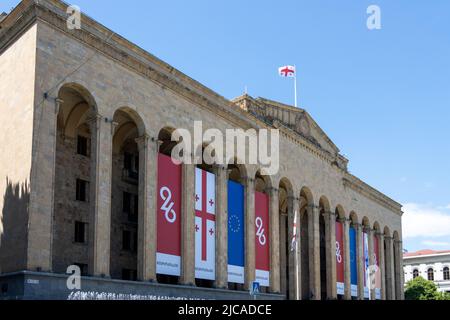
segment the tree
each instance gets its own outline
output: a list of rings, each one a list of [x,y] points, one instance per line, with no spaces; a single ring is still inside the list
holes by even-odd
[[[435,283],[431,281],[426,280],[422,277],[418,277],[406,283],[405,298],[407,300],[450,300],[450,294],[441,292],[439,292]]]

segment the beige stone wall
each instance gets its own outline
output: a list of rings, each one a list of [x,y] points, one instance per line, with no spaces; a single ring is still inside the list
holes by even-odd
[[[26,261],[27,233],[29,193],[32,149],[32,136],[34,111],[33,107],[34,101],[34,96],[36,53],[36,42],[37,26],[34,25],[11,45],[0,52],[0,186],[0,272],[4,273],[24,269]]]

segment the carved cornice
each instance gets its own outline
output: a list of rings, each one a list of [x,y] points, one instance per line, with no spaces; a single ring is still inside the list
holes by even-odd
[[[402,205],[396,202],[380,192],[370,186],[351,174],[347,174],[343,179],[343,185],[350,188],[360,194],[361,194],[374,201],[393,212],[401,216],[403,215],[402,209]]]

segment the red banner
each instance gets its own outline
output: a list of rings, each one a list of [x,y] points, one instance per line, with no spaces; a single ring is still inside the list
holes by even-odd
[[[174,164],[171,157],[161,154],[158,155],[158,178],[157,201],[157,273],[169,275],[179,276],[181,271],[181,178],[182,169],[180,164]]]
[[[260,283],[261,286],[270,286],[270,254],[269,231],[269,196],[260,192],[255,192],[255,228],[256,262],[256,281]]]
[[[344,232],[342,223],[338,222],[336,222],[336,260],[337,282],[337,288],[338,294],[343,295],[344,293],[344,245],[343,234]]]
[[[379,300],[381,299],[381,278],[380,259],[380,255],[379,257],[380,249],[380,244],[378,236],[374,235],[374,263],[376,267],[375,282],[375,287],[376,299]]]

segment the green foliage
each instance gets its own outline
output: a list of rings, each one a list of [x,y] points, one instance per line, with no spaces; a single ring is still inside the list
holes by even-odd
[[[405,299],[408,300],[450,300],[450,294],[441,292],[439,292],[435,283],[431,281],[426,280],[422,277],[418,277],[406,283]]]

